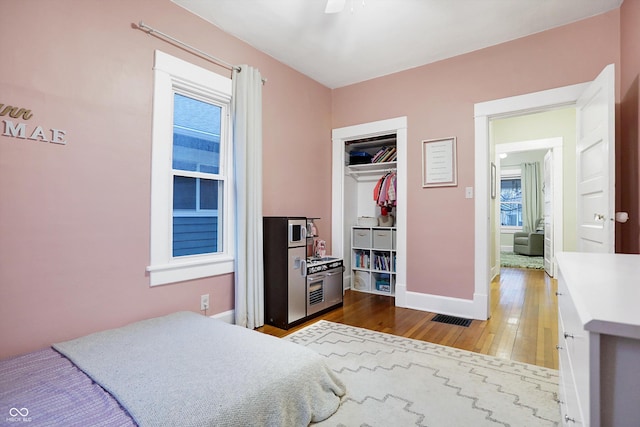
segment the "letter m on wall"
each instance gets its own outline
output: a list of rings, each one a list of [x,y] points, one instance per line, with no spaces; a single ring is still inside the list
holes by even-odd
[[[3,135],[6,136],[21,138],[26,139],[26,124],[22,123],[18,123],[16,126],[11,120],[4,120],[4,131]]]

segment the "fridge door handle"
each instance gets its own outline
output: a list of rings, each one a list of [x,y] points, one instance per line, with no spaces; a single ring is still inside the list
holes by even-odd
[[[300,261],[301,265],[301,269],[300,267],[301,275],[302,277],[306,277],[307,275],[307,264],[306,260],[302,260]]]

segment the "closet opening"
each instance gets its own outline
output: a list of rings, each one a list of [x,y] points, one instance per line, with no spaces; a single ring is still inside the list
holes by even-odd
[[[349,289],[388,296],[395,296],[397,254],[395,242],[397,238],[395,224],[395,211],[397,207],[397,139],[395,133],[379,136],[345,141],[345,155],[348,159],[345,168],[345,197],[355,201],[345,212],[346,222],[352,224],[349,234],[350,246],[345,252],[345,258],[350,258],[350,269],[347,273],[350,277]]]
[[[406,117],[402,117],[333,130],[333,159],[332,252],[343,257],[345,268],[343,288],[395,297],[396,306],[405,306],[406,276]]]

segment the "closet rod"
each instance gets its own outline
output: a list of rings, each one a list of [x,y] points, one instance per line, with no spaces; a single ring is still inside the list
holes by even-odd
[[[222,60],[207,53],[201,50],[179,40],[171,36],[145,24],[143,21],[140,21],[137,26],[140,29],[150,34],[157,34],[164,38],[169,40],[179,45],[197,53],[202,56],[208,59],[216,64],[225,68],[231,71],[231,70],[241,71],[241,68]]]

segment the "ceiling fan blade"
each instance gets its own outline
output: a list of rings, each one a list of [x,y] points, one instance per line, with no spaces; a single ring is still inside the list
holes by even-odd
[[[347,0],[327,0],[325,11],[326,14],[330,14],[337,13],[341,12],[344,8],[346,1]]]

